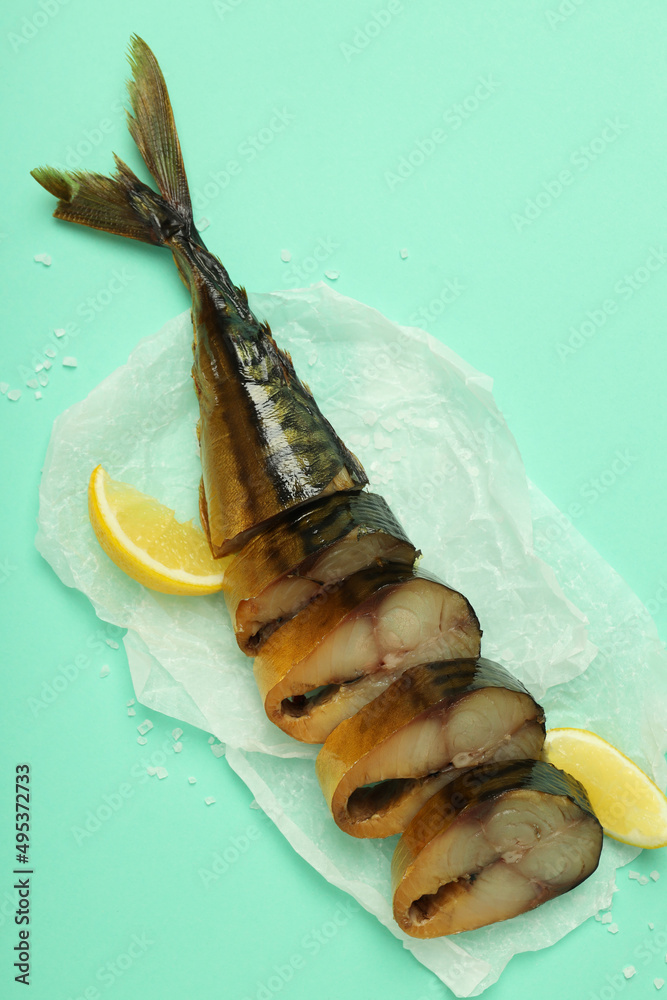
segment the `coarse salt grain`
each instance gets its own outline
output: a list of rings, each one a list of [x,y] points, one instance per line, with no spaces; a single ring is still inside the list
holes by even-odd
[[[127,709],[127,716],[132,717],[136,716],[136,710],[132,707],[131,707]]]
[[[135,700],[133,697],[126,702],[126,706],[129,707],[134,705],[135,704]]]
[[[612,919],[612,917],[611,913],[606,913],[602,916],[601,921],[604,925],[605,924],[611,923]]]
[[[650,930],[654,930],[654,925],[652,922],[648,922],[648,927]]]
[[[256,799],[253,799],[249,806],[250,809],[257,810],[261,809],[261,808]]]
[[[0,382],[0,393],[5,394],[9,388],[9,384],[5,382]]]
[[[42,367],[43,369],[48,370],[52,367],[52,361],[47,359],[43,362]]]
[[[48,378],[44,373],[40,373],[38,378],[39,380],[39,384],[43,387],[45,387],[48,383]]]
[[[157,770],[154,766],[148,766],[146,769],[147,773],[151,776],[155,775]]]
[[[633,966],[626,966],[623,970],[624,977],[628,980],[633,977],[636,973],[636,968]]]
[[[399,251],[401,259],[406,259],[408,256],[408,250],[405,248],[403,248]]]
[[[143,736],[149,731],[153,728],[153,724],[150,720],[146,720],[137,727],[139,733]]]
[[[195,777],[190,776],[187,781],[191,784],[195,784],[197,780]]]
[[[614,934],[618,933],[619,929],[617,923],[613,923],[607,927],[608,932]]]
[[[50,346],[45,348],[44,352],[48,358],[54,358],[56,355],[56,350]]]
[[[658,881],[660,877],[660,873],[656,870],[655,870],[650,873],[650,878],[654,881]]]
[[[641,874],[638,880],[638,881],[640,885],[644,885],[648,884],[649,880],[646,876],[642,875]]]
[[[215,801],[216,801],[214,797],[206,797],[204,801],[207,806],[209,806],[215,803]]]
[[[632,880],[639,880],[640,876],[640,873],[632,870],[631,869],[628,873],[628,878]]]
[[[292,258],[291,252],[287,249],[282,249],[280,252],[280,257],[282,261],[287,263],[291,261],[291,256]]]
[[[182,743],[180,742],[175,742],[173,745],[173,751],[176,753],[180,753],[182,750]]]
[[[324,273],[327,278],[331,280],[336,280],[340,277],[340,272],[333,270],[326,270]]]
[[[34,256],[34,261],[44,264],[46,266],[50,266],[52,262],[51,256],[47,254],[38,254]]]
[[[219,758],[225,755],[226,747],[224,743],[218,743],[211,745],[211,750],[215,757]]]
[[[37,389],[38,387],[38,383],[36,379],[31,379],[26,382],[26,386],[29,388],[33,389]]]
[[[98,675],[102,678],[107,676],[110,674],[110,670],[109,666],[105,664],[106,665],[103,665],[100,671],[100,675]]]
[[[64,336],[66,332],[67,331],[63,328],[58,328],[53,331],[56,337],[60,338]]]
[[[165,779],[168,775],[168,771],[163,767],[156,767],[156,774],[159,780]]]
[[[214,736],[210,736],[208,739],[208,743],[212,745],[215,741],[215,737]]]
[[[7,398],[12,401],[16,401],[20,398],[22,394],[20,390],[16,389],[10,390],[7,394]]]
[[[137,743],[142,746],[147,744],[147,740],[145,736],[140,736],[138,737],[137,738]]]
[[[119,648],[119,644],[114,640],[109,638],[107,638],[104,640],[109,647],[114,649],[118,649]]]
[[[172,732],[172,738],[175,740],[179,740],[180,738],[183,734],[183,730],[180,728],[175,728]]]
[[[209,218],[203,217],[196,222],[196,227],[200,232],[206,230],[211,224]]]
[[[653,982],[654,987],[658,990],[662,989],[665,983],[665,980],[661,978],[656,978]]]
[[[67,356],[62,359],[62,365],[66,367],[77,367],[78,363],[76,358],[72,356]]]
[[[40,391],[36,391],[34,394],[35,399],[38,400],[42,399],[42,394]]]

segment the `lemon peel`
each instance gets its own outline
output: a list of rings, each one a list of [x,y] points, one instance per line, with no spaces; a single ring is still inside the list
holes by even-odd
[[[593,809],[607,835],[621,842],[643,848],[655,848],[667,846],[667,798],[656,784],[630,759],[612,745],[590,731],[571,728],[555,728],[547,733],[543,750],[544,759],[579,780],[586,790]]]
[[[151,589],[164,593],[187,596],[207,595],[223,590],[225,569],[234,556],[214,560],[203,531],[192,522],[182,523],[177,521],[173,510],[129,485],[112,479],[99,464],[91,474],[88,490],[88,504],[90,521],[100,545],[116,565],[133,579]]]

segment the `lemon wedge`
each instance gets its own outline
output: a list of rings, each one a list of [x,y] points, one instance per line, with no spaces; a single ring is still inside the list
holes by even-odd
[[[659,788],[637,765],[609,743],[590,731],[571,728],[556,728],[547,733],[543,751],[544,759],[579,780],[586,790],[593,809],[606,834],[616,840],[642,848],[659,848],[667,845],[667,798]]]
[[[99,464],[91,474],[88,491],[89,516],[98,541],[115,564],[133,579],[151,589],[174,595],[207,595],[223,589],[225,569],[234,556],[214,559],[203,531],[192,522],[178,523],[172,510],[127,484],[113,480]]]

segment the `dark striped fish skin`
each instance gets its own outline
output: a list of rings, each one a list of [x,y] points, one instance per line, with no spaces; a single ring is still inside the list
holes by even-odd
[[[185,169],[165,81],[153,53],[141,38],[133,36],[129,52],[133,76],[128,85],[133,114],[128,115],[128,127],[159,189],[159,194],[139,179],[126,164],[116,157],[116,173],[110,177],[86,171],[64,171],[47,166],[31,171],[37,181],[59,199],[55,217],[168,248],[191,295],[194,338],[193,376],[200,407],[199,429],[202,461],[201,518],[215,558],[238,551],[253,534],[301,505],[339,490],[361,489],[369,482],[357,458],[347,449],[317,405],[307,385],[299,380],[289,355],[277,347],[267,323],[259,322],[250,309],[244,288],[233,284],[224,266],[206,248],[195,226]]]
[[[290,735],[309,743],[323,743],[335,727],[373,699],[409,667],[432,657],[478,657],[482,635],[477,617],[465,597],[440,582],[396,567],[361,571],[307,607],[270,636],[255,659],[255,676],[269,719]]]
[[[299,380],[289,355],[278,348],[267,324],[259,323],[248,308],[244,292],[238,288],[234,299],[222,292],[225,286],[221,278],[212,286],[213,262],[204,275],[200,268],[188,271],[193,302],[194,353],[193,376],[200,408],[200,438],[204,508],[202,514],[213,554],[219,557],[242,548],[253,535],[310,502],[339,490],[360,490],[368,479],[356,457],[346,448],[320,410],[307,386]],[[183,240],[175,251],[181,255]],[[223,267],[213,258],[219,272]]]
[[[462,773],[463,769],[483,762],[540,756],[545,736],[544,712],[521,683],[495,662],[481,658],[424,663],[408,668],[393,684],[350,718],[340,723],[327,739],[317,758],[316,771],[325,797],[337,826],[355,837],[385,837],[402,832],[428,798]]]
[[[298,510],[251,538],[230,564],[225,577],[225,598],[240,649],[253,656],[275,628],[298,612],[320,594],[323,586],[329,587],[364,569],[394,566],[410,570],[419,554],[381,496],[365,492],[339,492]]]
[[[518,915],[572,889],[590,876],[598,864],[602,846],[602,830],[581,783],[542,759],[481,764],[466,771],[432,797],[413,818],[398,843],[391,863],[395,921],[412,937],[429,938],[471,930]]]

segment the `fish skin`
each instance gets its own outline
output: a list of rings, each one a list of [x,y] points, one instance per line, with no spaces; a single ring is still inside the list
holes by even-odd
[[[323,556],[342,542],[347,544],[352,537],[356,547],[359,539],[372,535],[386,538],[388,556],[364,564],[369,568],[397,564],[409,571],[420,553],[412,546],[399,523],[382,497],[372,493],[349,491],[336,493],[324,499],[300,508],[250,539],[231,563],[226,573],[224,597],[235,629],[236,639],[241,649],[249,655],[254,655],[267,635],[266,629],[259,637],[243,626],[253,613],[261,614],[260,603],[272,586],[287,586],[295,578],[317,581],[329,587],[333,582],[342,581],[364,566],[360,563],[355,570],[342,568],[336,577],[324,579],[312,570],[321,564]],[[301,611],[302,603],[292,613]],[[318,587],[313,586],[313,593],[317,595]]]
[[[209,252],[195,226],[180,146],[164,78],[151,49],[135,35],[129,48],[133,77],[128,85],[133,114],[128,114],[128,127],[161,193],[157,194],[116,157],[116,175],[109,177],[86,171],[67,172],[44,166],[31,172],[37,181],[60,200],[54,214],[59,218],[168,248],[192,297],[194,360],[192,372],[200,408],[199,428],[202,464],[201,518],[214,558],[238,551],[252,535],[301,505],[340,490],[362,489],[369,481],[358,459],[348,450],[317,405],[308,387],[298,378],[289,354],[278,347],[266,322],[260,322],[250,310],[245,290],[233,283],[221,262]]]
[[[593,811],[583,786],[570,775],[541,760],[519,760],[506,762],[482,764],[471,768],[431,797],[413,818],[399,840],[392,861],[392,884],[394,918],[404,932],[413,937],[428,938],[470,930],[517,915],[573,888],[589,877],[598,865],[602,844],[602,829]],[[579,823],[579,835],[573,843],[589,847],[591,853],[580,871],[564,883],[552,878],[550,871],[541,878],[532,875],[533,891],[514,909],[515,898],[497,898],[495,912],[470,914],[470,903],[475,897],[477,879],[488,872],[491,877],[504,865],[508,873],[531,856],[529,848],[521,858],[510,858],[488,843],[481,869],[450,881],[437,874],[437,849],[447,836],[460,828],[460,836],[470,839],[484,828],[485,819],[493,814],[494,807],[522,799],[536,811],[542,796],[553,797],[553,805],[575,815],[574,829]],[[423,900],[431,911],[426,919],[415,920],[414,905]],[[464,919],[456,917],[459,912],[467,913]],[[535,836],[539,841],[540,833],[536,828]]]
[[[349,717],[349,706],[340,705],[332,712],[316,721],[305,714],[302,719],[291,715],[282,707],[285,700],[300,695],[324,684],[337,685],[340,681],[313,677],[311,657],[317,657],[330,639],[335,640],[337,630],[355,622],[369,622],[377,633],[372,640],[381,639],[380,630],[385,619],[379,611],[383,604],[404,587],[441,590],[450,605],[448,631],[453,628],[451,643],[455,643],[458,655],[478,656],[482,634],[474,611],[463,595],[426,575],[397,567],[388,566],[358,572],[311,603],[269,637],[260,649],[254,664],[255,678],[269,719],[286,732],[305,742],[323,742],[340,719]],[[404,664],[380,669],[376,659],[370,673],[359,674],[356,683],[362,686],[366,681],[381,680],[386,687],[409,666],[409,657],[420,655],[421,643],[415,649],[408,647]],[[338,690],[342,694],[354,692],[354,686],[343,682]],[[341,663],[341,677],[350,665]],[[305,665],[309,667],[308,676],[303,676]]]
[[[289,355],[278,348],[267,325],[258,322],[249,309],[235,313],[228,302],[211,283],[212,266],[205,271],[200,267],[190,269],[193,302],[194,352],[193,376],[200,409],[200,439],[205,505],[205,521],[213,554],[219,556],[240,549],[260,529],[269,528],[288,512],[338,490],[337,478],[343,490],[359,490],[368,481],[357,459],[348,451],[319,409],[308,389],[300,382]]]
[[[380,568],[376,567],[356,574],[333,588],[318,601],[314,601],[267,639],[254,662],[255,677],[263,700],[280,684],[288,678],[291,671],[316,649],[319,644],[341,623],[367,601],[377,601],[385,589],[413,579],[414,575],[411,569],[395,567]]]
[[[373,795],[375,814],[367,817],[351,807],[365,770],[384,755],[389,742],[407,726],[429,724],[435,711],[442,718],[437,728],[445,736],[452,714],[460,708],[469,713],[472,693],[498,688],[521,698],[524,727],[530,723],[535,750],[539,755],[545,736],[544,711],[531,697],[527,689],[499,664],[481,657],[419,664],[409,668],[389,687],[350,718],[340,723],[325,741],[316,761],[316,771],[323,793],[338,827],[356,837],[382,837],[401,832],[425,799],[463,772],[448,759],[440,771],[425,773],[414,766],[407,755],[400,760],[400,771],[388,774],[383,783],[387,789],[382,801],[375,802],[377,785]],[[484,759],[494,761],[497,754],[508,760],[508,747],[503,744]],[[527,756],[511,747],[512,756]],[[382,768],[391,767],[391,753]]]

